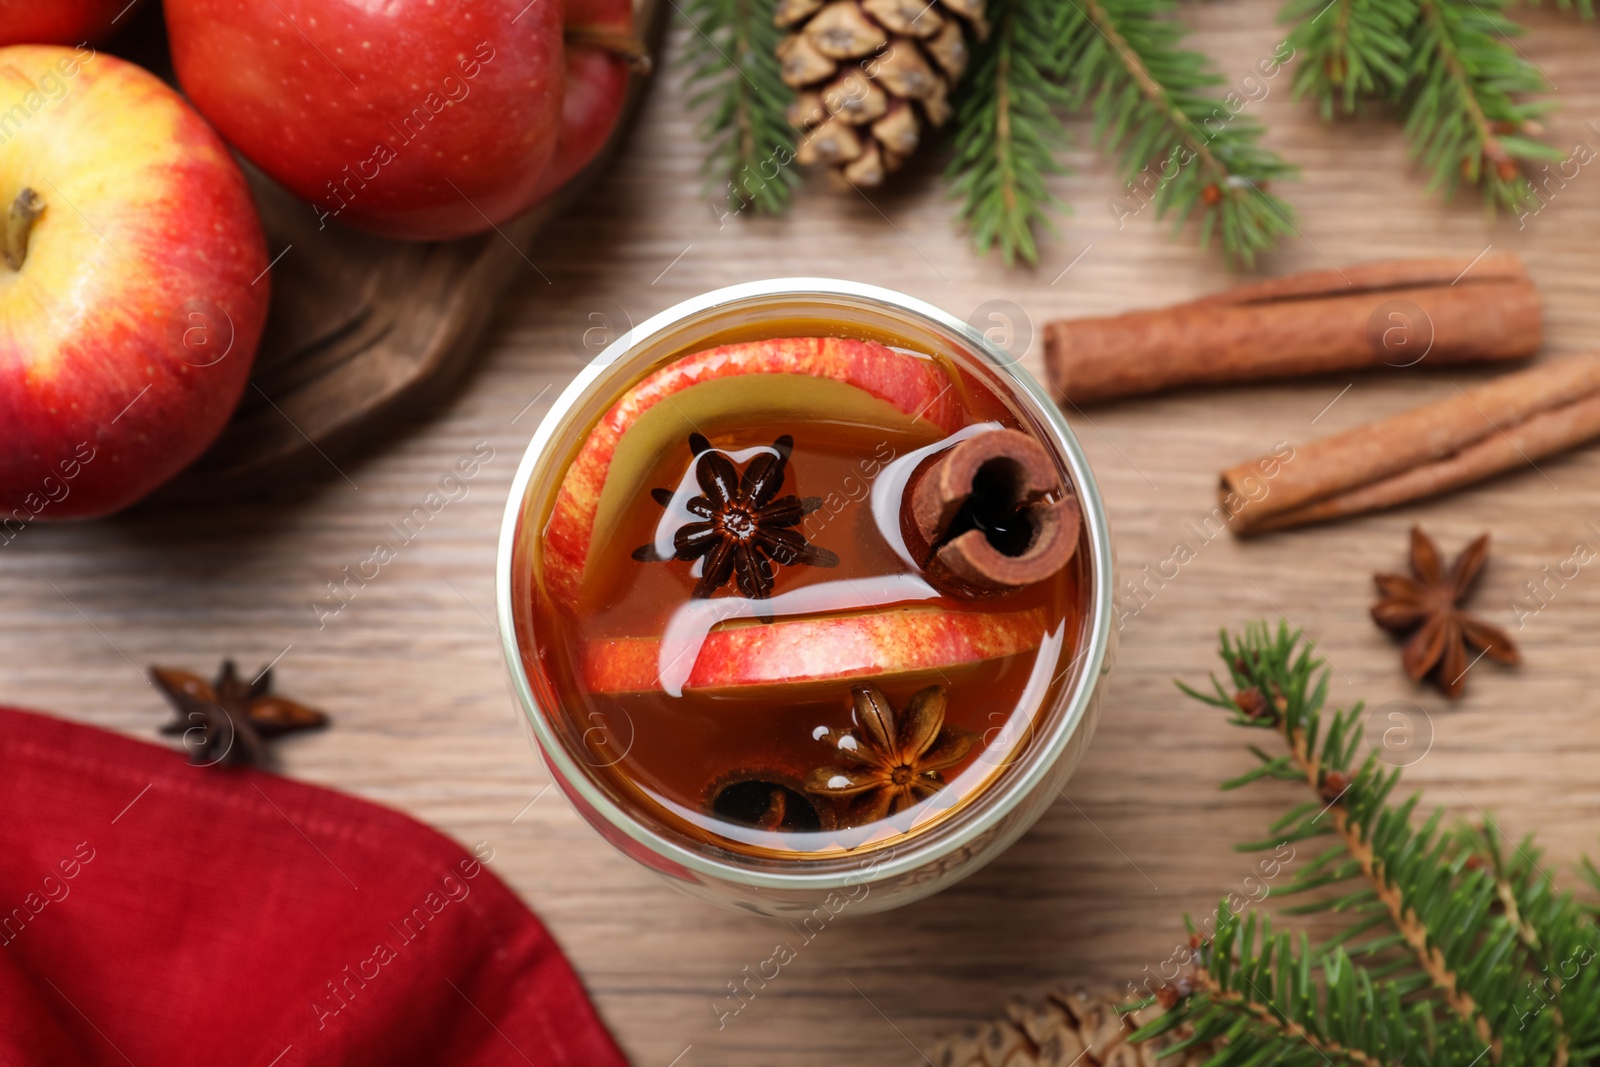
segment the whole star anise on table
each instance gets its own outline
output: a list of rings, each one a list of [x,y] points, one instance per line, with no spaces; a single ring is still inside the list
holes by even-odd
[[[774,567],[801,564],[825,567],[837,566],[839,558],[834,552],[811,544],[794,526],[821,506],[821,497],[776,496],[783,483],[794,440],[789,434],[778,437],[771,451],[752,458],[741,474],[726,454],[713,449],[707,437],[693,432],[688,441],[695,458],[695,476],[703,493],[688,500],[687,509],[702,520],[684,524],[674,534],[674,555],[664,558],[651,543],[634,550],[633,558],[645,562],[701,560],[703,569],[691,596],[704,599],[733,579],[742,595],[756,599],[770,597],[774,584]],[[665,507],[674,498],[670,489],[652,489],[652,497]]]
[[[944,688],[935,684],[912,695],[903,711],[897,712],[881,690],[868,684],[851,690],[858,731],[829,731],[825,739],[835,747],[842,764],[818,768],[809,774],[805,789],[817,796],[850,802],[841,822],[848,826],[861,826],[899,812],[936,793],[946,785],[941,772],[955,766],[972,749],[972,736],[944,727],[947,701]]]
[[[1470,591],[1488,559],[1490,538],[1486,533],[1467,546],[1447,570],[1436,543],[1419,527],[1411,528],[1410,566],[1413,576],[1384,573],[1374,575],[1381,598],[1371,610],[1373,620],[1383,629],[1402,634],[1411,634],[1404,647],[1402,664],[1409,677],[1419,681],[1432,670],[1435,684],[1446,697],[1459,698],[1464,690],[1467,671],[1483,655],[1507,664],[1520,663],[1520,655],[1512,639],[1503,630],[1461,610],[1459,605]],[[1478,657],[1469,657],[1468,646],[1479,650]]]
[[[249,683],[241,679],[231,658],[226,660],[212,683],[189,671],[151,666],[149,673],[152,681],[174,707],[177,718],[161,727],[162,734],[185,736],[193,765],[208,766],[223,762],[260,767],[266,761],[265,740],[287,733],[326,726],[328,719],[325,713],[271,693],[271,667],[264,670]]]

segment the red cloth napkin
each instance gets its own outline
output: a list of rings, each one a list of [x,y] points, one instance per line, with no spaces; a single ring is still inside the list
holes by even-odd
[[[408,817],[341,794],[250,770],[192,767],[175,751],[35,714],[0,708],[0,1064],[287,1067],[310,1065],[625,1065],[625,1060],[591,1007],[573,971],[539,921],[487,867],[488,847],[477,856]]]

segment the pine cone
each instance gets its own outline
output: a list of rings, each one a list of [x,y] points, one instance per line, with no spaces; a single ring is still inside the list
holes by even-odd
[[[970,57],[969,39],[982,40],[987,31],[982,0],[778,0],[775,24],[793,31],[776,49],[784,82],[798,93],[789,111],[790,123],[803,132],[796,155],[797,162],[828,164],[855,186],[875,187],[917,147],[924,127],[941,127],[951,116],[950,95]]]
[[[1006,1018],[990,1021],[973,1032],[941,1041],[933,1060],[940,1067],[1110,1067],[1157,1067],[1156,1053],[1190,1034],[1186,1025],[1157,1038],[1134,1046],[1125,1041],[1135,1030],[1161,1015],[1163,1009],[1156,1005],[1125,1015],[1117,1009],[1135,998],[1090,994],[1081,990],[1070,995],[1058,990],[1036,1004],[1012,1004]],[[1161,1067],[1200,1067],[1211,1056],[1211,1049],[1196,1046],[1180,1057],[1161,1061]]]

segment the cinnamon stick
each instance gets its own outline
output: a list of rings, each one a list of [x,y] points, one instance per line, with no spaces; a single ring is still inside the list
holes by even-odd
[[[1340,271],[1309,272],[1242,286],[1168,308],[1049,323],[1045,330],[1045,361],[1057,399],[1075,404],[1145,394],[1179,386],[1260,380],[1381,367],[1432,366],[1528,358],[1538,350],[1542,335],[1539,297],[1518,256],[1495,254],[1477,259],[1421,259],[1373,263]]]
[[[1041,444],[1021,431],[1001,429],[971,437],[930,459],[913,476],[902,499],[901,524],[907,547],[931,584],[949,594],[974,600],[1003,595],[1056,574],[1074,555],[1081,527],[1081,514],[1075,497],[1063,491],[1057,468]]]
[[[1467,389],[1429,405],[1300,446],[1286,457],[1282,451],[1237,466],[1221,474],[1219,493],[1236,535],[1244,536],[1334,519],[1409,502],[1482,480],[1600,437],[1600,354],[1550,362]],[[1271,460],[1272,475],[1263,477]]]

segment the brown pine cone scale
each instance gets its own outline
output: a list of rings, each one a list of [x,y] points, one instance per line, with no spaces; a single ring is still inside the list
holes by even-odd
[[[1005,1018],[995,1019],[963,1035],[945,1039],[937,1047],[932,1061],[939,1067],[1080,1067],[1158,1067],[1156,1056],[1160,1050],[1189,1035],[1186,1025],[1138,1046],[1126,1041],[1138,1028],[1161,1016],[1163,1009],[1156,1004],[1128,1014],[1118,1009],[1132,1000],[1115,994],[1091,994],[1081,990],[1074,993],[1054,992],[1035,1004],[1012,1003]],[[1160,1061],[1160,1067],[1201,1067],[1213,1050],[1196,1046],[1181,1055]]]
[[[792,32],[776,48],[783,80],[798,93],[787,115],[801,135],[795,159],[803,165],[820,164],[832,167],[844,180],[861,187],[877,186],[918,146],[924,127],[941,127],[951,116],[950,94],[970,59],[970,39],[981,40],[987,33],[982,0],[779,0],[774,22]]]

